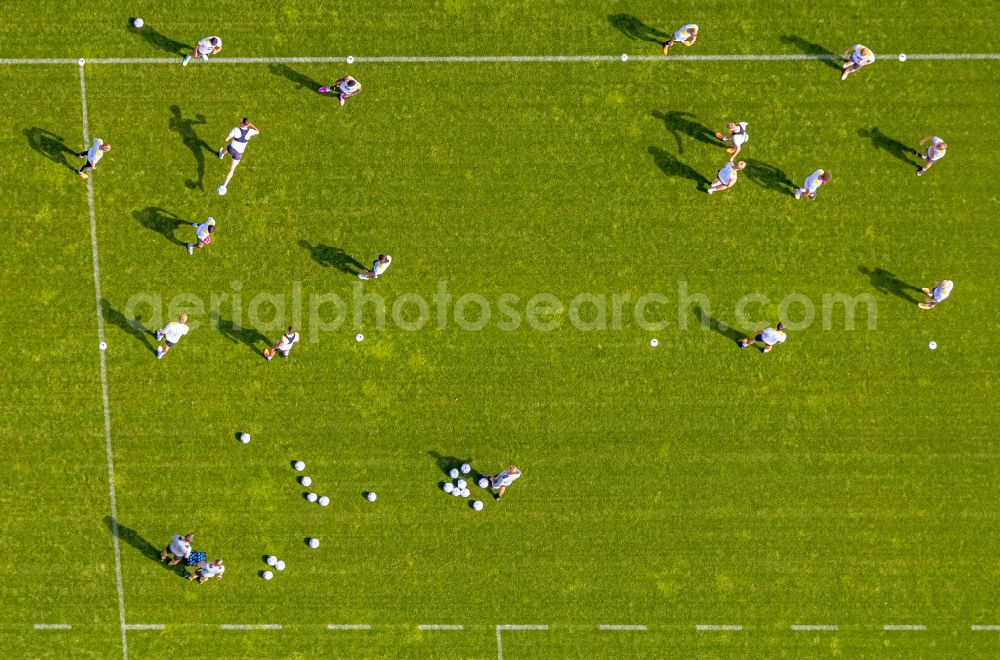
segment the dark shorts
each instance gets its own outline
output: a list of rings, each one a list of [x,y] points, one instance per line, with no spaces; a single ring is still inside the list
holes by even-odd
[[[238,161],[242,158],[242,153],[234,149],[232,145],[227,145],[227,151],[234,161]]]
[[[762,334],[757,334],[755,337],[755,341],[764,343],[764,339]]]
[[[165,340],[165,344],[167,348],[174,346],[175,344],[175,342],[170,342],[169,340]]]

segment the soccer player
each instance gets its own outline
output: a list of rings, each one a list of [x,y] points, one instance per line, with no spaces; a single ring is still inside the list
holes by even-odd
[[[201,248],[210,243],[216,228],[216,220],[212,217],[208,217],[207,221],[201,224],[191,223],[195,229],[196,233],[197,244],[187,244],[188,255],[192,255],[195,247]]]
[[[182,314],[177,322],[169,322],[165,328],[157,330],[156,337],[157,341],[165,339],[165,346],[158,346],[156,350],[157,359],[160,359],[185,335],[189,333],[189,327],[186,325],[188,318],[186,314]]]
[[[746,166],[746,162],[742,160],[734,163],[731,159],[718,173],[717,177],[708,188],[707,193],[711,195],[715,192],[731,188],[736,182],[738,178],[738,172],[743,170]]]
[[[508,487],[517,479],[521,476],[521,472],[517,467],[512,465],[499,473],[490,477],[490,486],[497,491],[494,496],[497,501],[502,497]]]
[[[161,553],[161,561],[165,561],[168,555],[172,555],[172,559],[169,563],[170,566],[176,566],[182,559],[185,560],[190,556],[192,550],[191,543],[193,540],[193,534],[188,534],[184,535],[178,535],[171,537],[171,542]]]
[[[662,49],[663,55],[667,56],[670,47],[679,42],[688,47],[692,46],[696,42],[699,29],[696,24],[686,24],[677,30],[672,37],[665,42]]]
[[[186,67],[193,57],[200,57],[207,62],[210,55],[219,53],[222,49],[222,42],[220,38],[216,36],[208,36],[199,41],[195,49],[190,53],[184,56],[181,64]]]
[[[367,280],[376,279],[384,273],[392,262],[392,258],[388,255],[380,254],[378,258],[374,261],[371,269],[357,274],[360,279]]]
[[[739,340],[740,349],[748,348],[758,342],[764,343],[763,353],[769,353],[775,345],[786,342],[787,336],[783,329],[783,323],[779,323],[776,328],[769,326],[752,338],[746,337]]]
[[[953,287],[953,281],[949,280],[943,280],[934,284],[933,288],[923,288],[922,290],[927,296],[926,300],[922,303],[918,303],[918,307],[923,310],[928,310],[935,307],[950,295]]]
[[[849,74],[858,71],[863,67],[873,63],[876,60],[873,51],[861,44],[856,44],[853,49],[845,52],[843,56],[847,60],[842,67],[843,70],[841,79],[845,81]]]
[[[920,140],[919,145],[922,146],[928,141],[932,142],[928,148],[926,154],[918,154],[918,157],[927,162],[926,165],[918,169],[917,176],[920,176],[934,165],[935,162],[943,158],[946,154],[947,148],[947,144],[937,136],[929,135]]]
[[[214,562],[199,562],[197,570],[188,577],[188,581],[197,579],[200,584],[204,583],[211,578],[222,579],[225,569],[221,558],[217,558]]]
[[[225,142],[230,144],[223,146],[218,152],[219,159],[223,159],[227,151],[233,160],[222,187],[226,187],[230,181],[241,159],[250,138],[260,134],[259,129],[254,125],[250,121],[246,116],[241,121],[238,127],[233,128],[227,136]]]
[[[332,92],[338,92],[339,104],[344,107],[346,99],[359,94],[362,90],[361,84],[354,78],[348,75],[337,80],[333,86],[324,86],[317,89],[318,93],[324,94]]]
[[[730,160],[731,162],[740,151],[742,146],[748,141],[748,135],[746,131],[748,124],[747,122],[729,122],[725,128],[730,135],[726,135],[720,132],[716,132],[715,136],[724,142],[732,140],[733,146],[728,148],[727,152],[731,154]]]
[[[280,354],[285,359],[289,358],[289,353],[294,344],[300,341],[299,333],[297,333],[291,325],[281,337],[278,342],[269,348],[264,350],[263,355],[268,362],[273,358],[276,352]]]
[[[76,158],[86,158],[86,162],[76,173],[83,179],[88,179],[87,169],[96,170],[98,163],[106,152],[110,151],[111,145],[105,143],[101,138],[95,138],[93,144],[90,149],[76,154]]]
[[[820,186],[829,182],[832,176],[823,169],[818,169],[806,178],[803,187],[795,190],[794,195],[797,200],[803,197],[811,200],[815,200],[817,191]]]

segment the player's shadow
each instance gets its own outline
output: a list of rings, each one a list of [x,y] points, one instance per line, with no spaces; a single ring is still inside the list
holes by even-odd
[[[726,323],[713,318],[699,306],[695,305],[692,309],[694,315],[698,320],[702,327],[709,329],[735,343],[745,336],[737,330],[731,327]]]
[[[644,23],[633,15],[622,13],[608,16],[609,23],[624,35],[630,39],[648,41],[661,44],[668,40],[670,35]]]
[[[673,155],[655,146],[650,146],[648,151],[652,156],[657,167],[666,175],[670,177],[676,177],[688,179],[695,182],[698,186],[699,191],[710,185],[711,181],[699,172],[688,165],[682,162]]]
[[[283,64],[270,64],[269,69],[272,74],[283,77],[300,87],[315,93],[320,86],[319,82]]]
[[[64,166],[71,170],[76,169],[67,162],[65,157],[67,153],[74,157],[78,153],[65,145],[64,138],[46,129],[38,127],[24,129],[23,133],[27,139],[30,147],[53,162]]]
[[[118,328],[143,343],[149,351],[155,353],[155,348],[149,337],[155,337],[155,332],[145,327],[141,321],[141,317],[137,317],[133,319],[129,319],[121,311],[114,309],[107,299],[102,298],[100,301],[102,313],[105,322]]]
[[[793,197],[796,186],[781,169],[755,159],[748,158],[743,173],[750,181],[767,190],[772,190]]]
[[[188,245],[175,237],[175,232],[178,227],[192,224],[187,221],[164,209],[157,207],[148,207],[133,212],[133,217],[145,227],[160,234],[173,243],[180,246]]]
[[[793,45],[807,55],[813,56],[822,63],[830,67],[840,71],[842,58],[837,54],[817,44],[808,41],[798,36],[790,35],[785,35],[780,38],[782,42]]]
[[[192,46],[172,39],[163,35],[147,25],[139,29],[132,27],[128,28],[129,32],[133,33],[141,38],[153,47],[168,53],[176,55],[186,54],[193,50]]]
[[[857,133],[859,137],[870,140],[874,149],[886,152],[910,166],[918,167],[918,164],[909,157],[918,155],[917,151],[907,145],[884,134],[876,127],[867,130],[863,129],[859,129]]]
[[[878,292],[893,295],[909,303],[915,304],[921,301],[908,294],[909,291],[914,291],[918,293],[922,293],[922,289],[901,281],[894,273],[881,268],[876,268],[872,270],[862,265],[857,268],[861,274],[868,277],[873,288]]]
[[[190,189],[196,189],[203,190],[203,183],[205,167],[205,151],[217,155],[216,151],[204,140],[197,135],[194,126],[207,124],[206,118],[202,114],[198,114],[191,118],[184,118],[179,106],[173,104],[170,108],[172,116],[169,122],[169,130],[178,133],[186,147],[192,152],[197,164],[197,180],[185,180],[185,185]]]
[[[155,562],[170,572],[182,576],[185,570],[179,566],[171,567],[168,563],[161,560],[160,555],[161,550],[148,541],[135,530],[117,523],[111,516],[104,516],[104,522],[110,532],[114,537],[117,526],[117,538],[121,541],[138,551],[146,558]]]
[[[696,116],[691,112],[671,111],[664,113],[654,110],[650,114],[663,122],[665,127],[675,138],[678,148],[678,153],[684,153],[682,135],[686,135],[698,141],[715,146],[723,146],[722,142],[715,136],[715,132],[705,126],[696,120]]]
[[[264,335],[255,329],[244,327],[236,323],[232,320],[222,319],[217,312],[211,312],[210,317],[214,328],[218,330],[224,337],[234,343],[241,343],[248,347],[254,354],[260,354],[261,350],[271,345],[272,342]]]
[[[323,244],[312,245],[308,241],[300,240],[299,245],[304,249],[308,250],[312,259],[321,266],[326,267],[332,266],[345,273],[355,275],[365,270],[364,266],[354,258],[347,254],[343,249]]]

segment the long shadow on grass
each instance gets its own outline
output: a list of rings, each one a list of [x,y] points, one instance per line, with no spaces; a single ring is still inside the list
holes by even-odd
[[[632,15],[623,13],[608,16],[609,23],[624,35],[630,39],[647,41],[661,44],[667,41],[671,35],[667,34],[656,28],[646,24],[636,17]]]
[[[225,338],[234,343],[242,343],[257,355],[262,349],[270,346],[272,342],[264,335],[255,329],[243,327],[239,325],[232,320],[222,319],[217,312],[213,312],[209,315],[213,325]]]
[[[161,561],[160,556],[161,550],[157,548],[151,543],[143,537],[135,530],[117,523],[111,516],[105,516],[103,520],[109,531],[114,537],[117,526],[117,538],[138,551],[145,557],[157,563],[170,572],[183,577],[185,570],[178,565],[174,567],[169,566],[167,562]]]
[[[693,314],[698,320],[702,327],[710,329],[718,334],[735,343],[738,343],[740,339],[746,336],[726,323],[713,318],[700,307],[696,305],[692,309]]]
[[[64,138],[46,129],[38,127],[24,129],[23,133],[27,139],[30,147],[37,152],[50,160],[71,170],[76,169],[67,162],[65,157],[67,153],[75,157],[78,152],[64,145]]]
[[[458,457],[443,455],[436,451],[428,451],[428,455],[435,460],[437,466],[448,479],[451,479],[449,472],[453,469],[459,469],[462,464],[468,463],[472,468],[472,458],[467,458],[463,459]],[[474,468],[466,475],[460,477],[471,482],[476,482],[481,478],[485,476],[490,476]]]
[[[874,149],[886,152],[910,166],[919,167],[915,161],[911,160],[910,156],[918,155],[917,151],[907,145],[884,134],[876,126],[868,130],[860,129],[857,132],[859,137],[870,140]]]
[[[197,135],[194,127],[208,123],[204,115],[198,114],[193,118],[185,118],[179,106],[173,104],[170,108],[172,115],[168,125],[170,130],[179,134],[184,144],[192,153],[196,161],[197,169],[197,180],[186,180],[185,185],[190,189],[196,189],[203,190],[203,183],[205,167],[205,151],[217,155],[216,151],[204,140]]]
[[[785,35],[781,37],[781,41],[795,46],[805,54],[813,56],[824,64],[839,71],[841,70],[841,64],[839,62],[842,58],[837,54],[817,44],[808,41],[798,36],[790,35]]]
[[[869,278],[872,287],[877,291],[881,293],[893,295],[909,303],[915,304],[921,301],[911,296],[908,292],[911,291],[922,293],[922,289],[904,282],[891,272],[881,268],[870,269],[861,264],[858,269],[861,274]]]
[[[175,237],[175,230],[179,227],[192,224],[187,221],[164,209],[157,207],[148,207],[133,212],[133,217],[145,227],[160,234],[173,243],[180,246],[187,246],[184,242]]]
[[[688,179],[697,183],[699,191],[705,189],[712,182],[703,175],[678,159],[671,154],[655,146],[650,146],[648,151],[653,157],[655,163],[664,174],[670,177],[678,177]]]
[[[272,74],[283,77],[287,79],[299,87],[315,93],[317,89],[321,84],[317,81],[283,64],[270,64],[269,69]]]
[[[131,27],[127,30],[141,38],[152,46],[167,53],[177,55],[186,54],[193,50],[193,46],[177,41],[165,36],[146,24],[143,28],[138,29]]]
[[[128,319],[125,314],[113,308],[108,299],[102,298],[100,301],[102,314],[105,322],[118,328],[143,343],[149,351],[155,353],[155,348],[149,337],[155,337],[155,332],[145,327],[142,323],[140,316],[133,319]]]
[[[775,191],[788,196],[794,196],[795,185],[781,169],[755,159],[747,158],[744,173],[748,180],[765,189]]]
[[[715,137],[715,132],[697,121],[694,113],[679,111],[671,111],[664,113],[654,110],[650,113],[654,117],[664,122],[665,127],[675,138],[678,148],[678,153],[684,154],[682,135],[686,135],[698,141],[718,147],[725,144]]]
[[[345,273],[356,275],[366,269],[363,265],[340,248],[323,244],[312,245],[307,240],[299,240],[299,246],[309,251],[311,258],[319,265],[325,267],[334,267]]]

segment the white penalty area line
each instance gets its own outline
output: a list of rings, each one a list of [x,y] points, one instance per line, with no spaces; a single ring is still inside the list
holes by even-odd
[[[226,630],[282,630],[283,626],[279,624],[221,624],[219,629]]]
[[[744,626],[738,625],[722,625],[700,624],[696,626],[696,631],[742,631]]]
[[[509,55],[485,56],[353,56],[352,64],[433,63],[563,63],[586,62],[625,62],[620,55]],[[625,54],[628,62],[750,62],[843,60],[839,55],[779,54],[683,55],[672,57],[665,57],[657,55],[635,55]],[[0,58],[0,65],[60,65],[73,64],[120,65],[149,64],[180,65],[181,59],[180,55],[170,58],[102,58],[84,59],[62,58]],[[301,57],[220,57],[209,60],[208,64],[346,64],[347,56],[305,56]],[[1000,60],[1000,53],[907,53],[907,60]],[[880,60],[895,61],[899,54],[880,54]],[[193,63],[200,66],[205,63]]]
[[[598,630],[605,631],[646,631],[649,629],[644,625],[628,625],[606,624],[601,624]]]
[[[989,631],[1000,632],[1000,625],[973,625],[969,628],[973,631]]]
[[[926,631],[927,627],[924,625],[914,625],[910,624],[900,625],[888,624],[883,626],[883,630],[888,631]]]
[[[501,624],[496,626],[497,656],[499,660],[503,660],[502,631],[543,631],[548,630],[548,625],[540,624]]]
[[[36,630],[68,630],[72,629],[72,624],[34,624],[33,628]]]
[[[835,625],[791,625],[791,630],[796,631],[839,631],[839,627]]]
[[[448,624],[421,624],[417,626],[419,630],[426,631],[436,631],[459,630],[464,630],[464,625]]]
[[[109,493],[112,534],[123,660],[128,660],[128,652],[122,571],[121,564],[114,464],[113,456],[107,374],[105,352],[98,349],[99,359],[103,412],[105,432],[105,445],[109,486]],[[87,194],[88,200],[97,329],[99,344],[104,344],[105,338],[102,305],[102,298],[93,185],[93,170],[87,180]],[[84,67],[80,66],[79,72],[82,114],[82,130],[85,149],[89,144],[89,128]]]

